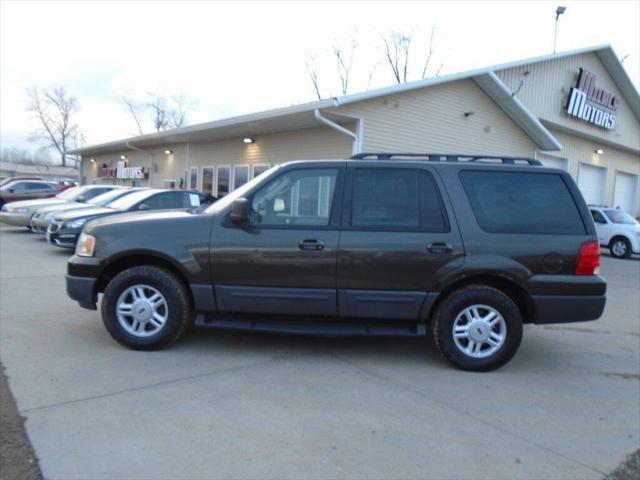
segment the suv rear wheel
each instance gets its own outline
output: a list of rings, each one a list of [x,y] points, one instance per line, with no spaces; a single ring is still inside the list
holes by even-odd
[[[609,248],[611,255],[616,258],[628,258],[631,254],[631,247],[630,243],[626,238],[622,237],[616,237],[611,240]]]
[[[522,339],[522,319],[519,309],[510,297],[495,288],[477,285],[472,285],[451,293],[438,308],[432,323],[434,339],[441,354],[450,362],[461,369],[475,371],[488,371],[498,368],[508,362],[516,352]]]
[[[120,343],[132,349],[145,350],[159,349],[167,346],[179,339],[190,325],[192,318],[187,290],[181,281],[172,273],[164,269],[153,266],[137,266],[125,270],[114,277],[107,286],[104,292],[101,309],[103,322],[113,338]]]

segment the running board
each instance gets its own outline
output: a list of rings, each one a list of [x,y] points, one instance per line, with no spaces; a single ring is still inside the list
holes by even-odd
[[[313,320],[285,320],[230,318],[209,315],[200,313],[196,316],[195,326],[229,330],[251,331],[308,335],[364,336],[424,336],[426,332],[426,326],[423,322],[410,324],[400,322],[396,324],[392,323],[383,323],[378,320],[366,321],[345,321],[329,320],[325,321]]]

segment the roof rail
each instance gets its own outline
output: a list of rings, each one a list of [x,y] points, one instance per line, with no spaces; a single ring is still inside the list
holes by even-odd
[[[397,158],[406,158],[436,162],[477,162],[498,163],[513,165],[525,163],[529,165],[538,166],[543,166],[539,160],[523,157],[496,156],[490,155],[475,155],[453,154],[421,153],[388,153],[362,153],[351,156],[350,159],[357,160],[365,160],[369,159],[384,160],[391,160]]]

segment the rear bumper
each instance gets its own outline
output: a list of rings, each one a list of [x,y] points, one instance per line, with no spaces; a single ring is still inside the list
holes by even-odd
[[[606,302],[606,280],[599,276],[555,275],[537,275],[530,278],[527,283],[527,287],[534,305],[535,312],[533,323],[541,324],[579,322],[595,320],[601,316],[604,310]]]
[[[66,274],[65,278],[66,280],[66,288],[68,296],[73,300],[77,301],[81,307],[92,310],[96,310],[96,295],[94,290],[96,279],[89,277],[79,277]]]
[[[546,295],[537,295],[532,297],[535,307],[536,312],[534,323],[539,324],[564,323],[589,321],[598,319],[602,314],[604,310],[606,302],[606,296],[568,296]]]

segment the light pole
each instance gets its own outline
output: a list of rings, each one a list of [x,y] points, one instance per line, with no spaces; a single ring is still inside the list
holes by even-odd
[[[554,35],[553,52],[555,55],[556,51],[556,44],[557,38],[558,22],[559,16],[563,14],[565,12],[566,8],[567,7],[562,6],[558,6],[556,10],[555,25]]]

